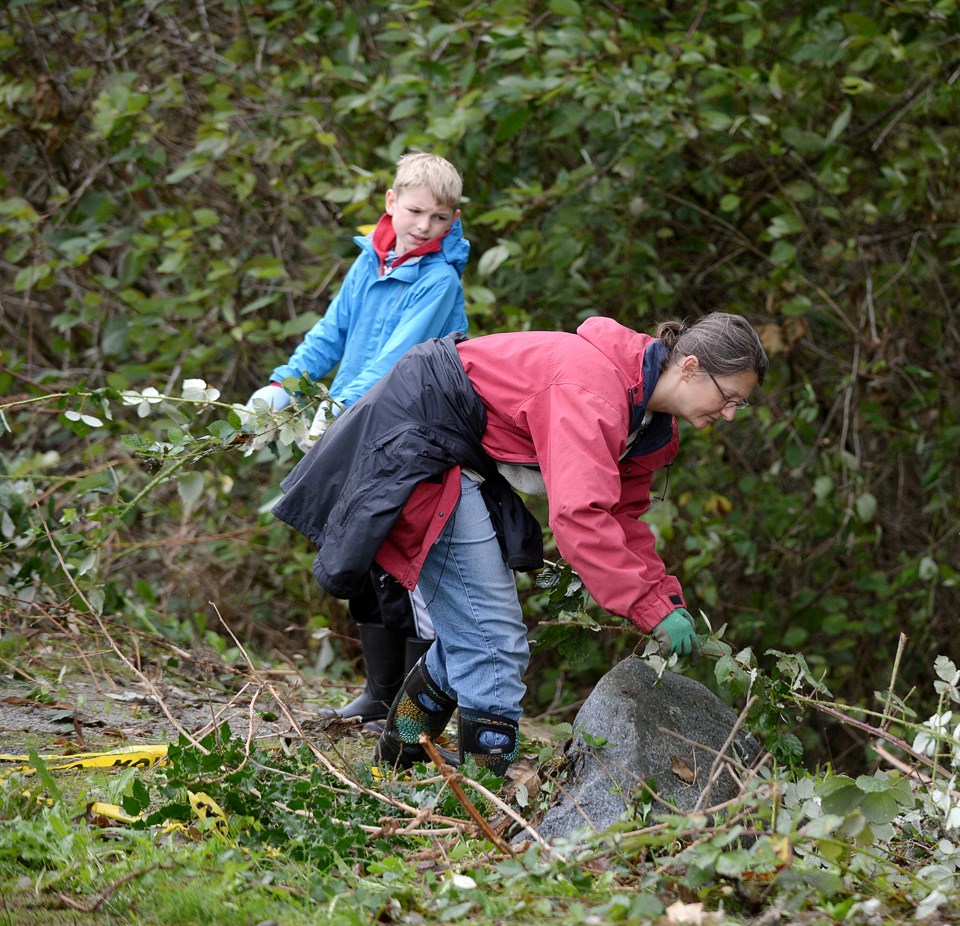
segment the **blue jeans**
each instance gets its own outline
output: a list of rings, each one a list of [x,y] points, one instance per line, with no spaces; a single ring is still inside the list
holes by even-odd
[[[440,688],[456,699],[461,709],[488,712],[519,722],[522,711],[521,704],[526,688],[523,678],[529,662],[529,650],[514,575],[505,562],[478,484],[464,475],[458,508],[427,556],[417,587],[431,616],[437,637],[426,656],[427,671]]]

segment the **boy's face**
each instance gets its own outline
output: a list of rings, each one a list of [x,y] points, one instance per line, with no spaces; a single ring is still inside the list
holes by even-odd
[[[391,188],[386,194],[386,211],[392,218],[392,224],[396,237],[395,250],[398,256],[446,233],[456,219],[460,215],[460,211],[448,205],[444,205],[438,202],[427,187],[416,187],[397,193]]]

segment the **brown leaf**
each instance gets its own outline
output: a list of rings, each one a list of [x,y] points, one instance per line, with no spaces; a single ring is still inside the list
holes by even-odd
[[[526,788],[529,796],[534,796],[539,792],[542,784],[537,767],[527,759],[521,758],[511,764],[506,773],[506,780],[503,787],[503,797],[508,803],[513,801],[518,789],[522,786]]]
[[[691,785],[695,780],[695,773],[683,760],[676,756],[672,756],[672,770],[675,775],[684,782]]]

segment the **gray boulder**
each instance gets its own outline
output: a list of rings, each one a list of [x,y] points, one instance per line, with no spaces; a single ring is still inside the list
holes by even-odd
[[[653,812],[671,812],[665,801],[685,812],[706,810],[739,795],[746,769],[760,754],[759,743],[742,729],[727,743],[738,719],[731,709],[700,683],[667,670],[657,684],[657,672],[651,665],[637,658],[627,658],[606,674],[587,699],[575,719],[573,738],[565,751],[566,763],[558,802],[549,808],[537,829],[545,839],[569,838],[587,825],[599,833],[622,819],[629,819],[637,802],[649,803],[638,786],[650,781],[660,800],[654,803]],[[716,756],[726,745],[726,752],[719,763]]]

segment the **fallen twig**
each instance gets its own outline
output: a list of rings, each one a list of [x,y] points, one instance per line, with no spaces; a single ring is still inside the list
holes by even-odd
[[[844,723],[859,729],[900,748],[913,758],[935,770],[935,763],[927,756],[914,750],[908,743],[884,729],[856,719],[828,705],[811,698],[797,696],[796,700],[826,714]]]
[[[533,840],[546,850],[552,852],[552,848],[539,834],[532,825],[492,792],[481,784],[471,779],[470,784],[486,798],[504,813],[530,833]],[[558,856],[561,861],[565,860],[562,856]]]
[[[498,835],[493,831],[488,822],[479,811],[460,786],[461,774],[446,763],[442,758],[430,738],[425,734],[421,734],[419,741],[444,778],[445,782],[461,803],[469,815],[479,827],[488,840],[503,852],[509,855],[514,855],[513,849]],[[479,787],[474,781],[470,783]]]
[[[93,617],[111,648],[126,667],[130,669],[155,698],[158,706],[176,730],[204,755],[208,755],[209,751],[179,723],[163,700],[157,687],[130,660],[112,637],[102,618],[77,583],[72,572],[67,565],[45,518],[37,505],[37,515],[46,536],[65,576],[75,592]]]
[[[175,866],[171,864],[163,864],[157,863],[130,873],[110,885],[98,894],[93,902],[88,904],[82,904],[63,893],[58,894],[60,900],[68,906],[81,912],[90,913],[97,911],[102,904],[118,889],[128,882],[153,870],[172,870]]]
[[[757,699],[754,695],[747,702],[741,711],[721,748],[715,757],[708,775],[706,784],[694,807],[694,812],[700,811],[705,803],[711,797],[714,783],[720,772],[721,763],[729,762],[730,758],[727,754],[727,750],[732,746],[735,736],[743,724],[750,709]]]

